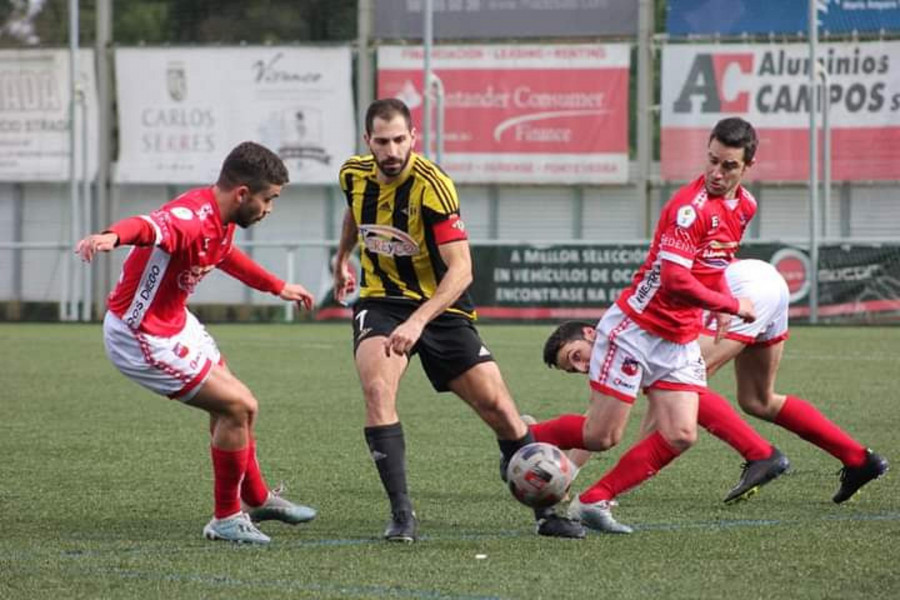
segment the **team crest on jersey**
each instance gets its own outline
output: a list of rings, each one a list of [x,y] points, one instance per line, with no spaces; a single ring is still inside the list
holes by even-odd
[[[686,228],[690,227],[696,219],[697,215],[696,211],[692,205],[684,205],[677,210],[676,222],[679,227]]]
[[[407,233],[391,226],[371,224],[364,224],[359,226],[363,244],[368,250],[374,253],[389,256],[413,256],[419,254],[420,248],[416,241]]]

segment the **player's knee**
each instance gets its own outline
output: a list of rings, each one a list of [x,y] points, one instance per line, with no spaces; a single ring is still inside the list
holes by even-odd
[[[749,415],[765,420],[771,421],[775,415],[770,415],[771,411],[770,409],[771,405],[765,397],[761,397],[756,395],[750,396],[740,396],[738,399],[739,404],[744,412]]]
[[[660,432],[664,439],[677,451],[682,452],[693,446],[697,440],[697,431],[696,427],[691,427],[686,425],[673,427],[665,431]]]
[[[392,392],[387,384],[384,380],[378,378],[374,378],[362,383],[362,387],[363,395],[367,404],[371,406],[382,406],[392,401]]]
[[[602,427],[592,427],[589,422],[585,427],[584,436],[584,440],[586,449],[597,452],[609,450],[619,444],[624,433],[619,429],[609,429]]]
[[[235,421],[245,424],[249,424],[253,422],[258,412],[258,403],[255,397],[248,390],[244,390],[235,397],[228,407],[228,416]]]

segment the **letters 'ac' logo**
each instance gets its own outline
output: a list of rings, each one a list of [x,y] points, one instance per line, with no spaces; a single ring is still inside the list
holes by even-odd
[[[753,73],[753,54],[717,54],[701,53],[696,56],[680,93],[673,107],[675,113],[691,113],[693,96],[701,96],[700,113],[747,113],[749,108],[749,93],[745,91],[736,91],[734,82],[742,75]]]

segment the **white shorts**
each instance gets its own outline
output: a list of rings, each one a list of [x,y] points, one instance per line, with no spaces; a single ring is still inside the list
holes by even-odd
[[[113,364],[128,378],[156,393],[185,401],[190,400],[199,390],[208,377],[213,364],[219,364],[223,361],[215,342],[195,316],[186,310],[186,322],[182,331],[172,337],[160,337],[133,330],[111,312],[107,312],[103,322],[104,342],[107,355]]]
[[[733,296],[751,298],[758,319],[749,324],[738,317],[733,317],[725,337],[750,345],[772,345],[788,338],[789,291],[787,284],[775,267],[764,261],[753,259],[747,259],[730,263],[725,272],[727,284]],[[704,333],[715,335],[716,325],[713,320]]]
[[[631,404],[640,390],[645,391],[650,388],[702,392],[706,387],[706,368],[698,343],[694,341],[684,344],[678,344],[664,339],[639,327],[614,304],[604,315],[597,327],[597,334],[592,351],[589,375],[591,387],[595,390]]]

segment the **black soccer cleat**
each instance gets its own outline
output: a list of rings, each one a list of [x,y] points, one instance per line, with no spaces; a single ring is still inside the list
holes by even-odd
[[[414,511],[410,510],[400,510],[392,513],[392,518],[384,533],[384,539],[391,542],[412,543],[416,541],[417,537],[418,522]]]
[[[889,461],[867,448],[865,462],[860,467],[852,467],[844,466],[840,472],[841,486],[833,498],[834,502],[840,504],[850,499],[867,483],[884,475],[889,469]]]
[[[535,509],[536,527],[536,533],[541,536],[552,537],[567,539],[585,539],[586,531],[583,525],[578,521],[559,516],[550,508]]]
[[[790,467],[790,461],[782,452],[773,446],[772,454],[767,459],[748,461],[744,463],[740,479],[738,483],[728,494],[724,500],[726,504],[732,503],[748,499],[757,493],[759,488],[783,474]]]

